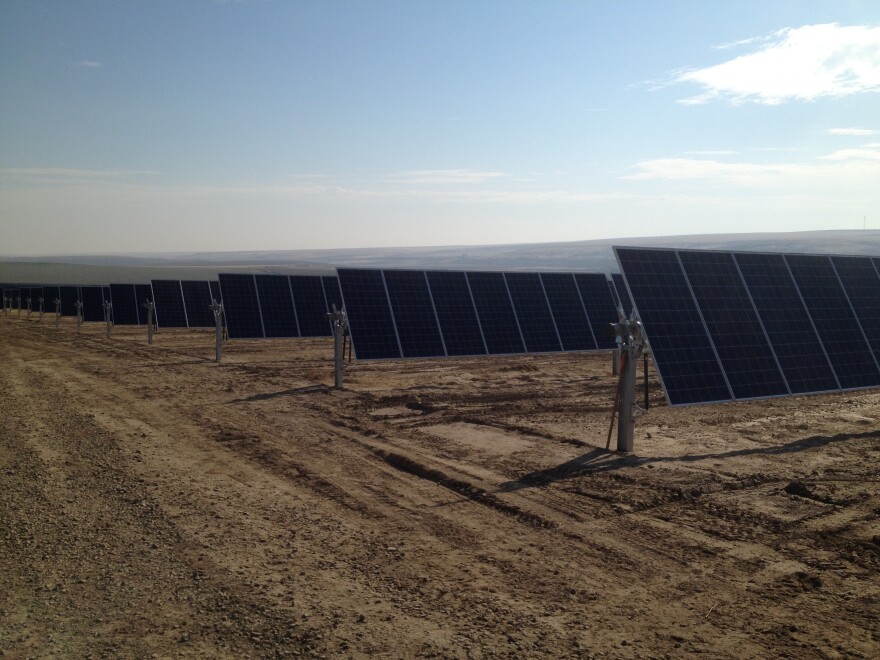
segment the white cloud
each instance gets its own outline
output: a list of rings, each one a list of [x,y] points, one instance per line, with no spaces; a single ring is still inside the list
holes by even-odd
[[[490,171],[480,171],[465,169],[444,169],[440,170],[416,170],[397,173],[391,176],[389,180],[415,184],[467,184],[480,183],[490,180],[499,179],[505,176],[504,172]]]
[[[739,152],[729,150],[697,150],[693,151],[689,151],[683,152],[688,155],[709,156],[727,156],[734,155]]]
[[[775,163],[737,162],[722,162],[713,159],[681,158],[651,159],[636,164],[634,173],[620,177],[627,180],[695,181],[723,183],[747,187],[794,186],[804,189],[812,185],[832,185],[851,188],[866,186],[876,189],[876,181],[880,180],[880,143],[868,143],[859,148],[839,150],[809,161]]]
[[[75,63],[75,66],[85,68],[102,68],[103,66],[102,62],[85,60],[81,61]]]
[[[827,131],[829,135],[844,136],[867,136],[880,135],[880,130],[858,128],[852,127],[854,128],[832,128]]]
[[[679,100],[684,104],[701,104],[717,99],[728,99],[734,103],[754,102],[773,106],[791,100],[810,101],[826,97],[839,97],[854,94],[880,91],[880,26],[841,26],[837,24],[822,24],[783,29],[756,42],[763,44],[758,50],[709,67],[678,71],[673,76],[672,83],[693,83],[705,88],[702,94]]]

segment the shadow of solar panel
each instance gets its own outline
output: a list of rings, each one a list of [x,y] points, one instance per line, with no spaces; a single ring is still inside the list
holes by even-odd
[[[842,387],[846,389],[880,385],[880,369],[875,361],[830,260],[828,256],[784,255],[834,370]]]
[[[796,286],[781,254],[734,253],[734,258],[763,324],[792,394],[812,392],[832,391],[840,388]]]
[[[401,358],[402,354],[391,312],[382,272],[377,270],[355,269],[337,269],[340,287],[343,293],[351,333],[353,349],[359,360]]]
[[[582,300],[572,273],[541,273],[541,278],[562,344],[563,350],[570,351],[596,350],[597,346],[592,330],[588,321]]]
[[[505,273],[504,277],[508,288],[524,343],[528,352],[559,352],[562,348],[561,343],[540,276],[536,273]]]
[[[75,286],[61,286],[59,294],[61,301],[61,311],[63,316],[68,316],[75,317],[77,312],[76,307],[76,303],[79,299],[79,288]]]
[[[790,394],[766,335],[733,259],[731,253],[696,252],[681,250],[678,254],[733,394],[736,399],[761,398]]]
[[[148,312],[145,306],[145,303],[153,300],[152,288],[150,284],[135,284],[135,291],[139,324],[146,325],[148,320]]]
[[[438,323],[424,271],[385,270],[384,277],[403,357],[407,358],[418,357],[441,357],[446,355],[439,329]]]
[[[525,349],[503,273],[498,272],[467,272],[466,275],[489,354],[501,354],[524,353]]]
[[[263,338],[264,335],[254,276],[249,274],[227,274],[219,273],[219,280],[224,307],[224,312],[226,319],[228,335],[230,339],[256,338]]]
[[[255,278],[264,332],[266,338],[289,337],[299,337],[296,313],[292,297],[288,275],[268,275],[256,274]]]
[[[832,260],[838,275],[866,338],[876,359],[880,359],[880,277],[871,259],[867,257],[851,257],[833,256]]]
[[[209,281],[182,280],[180,284],[189,328],[195,328],[214,327],[215,323],[213,313],[210,308],[212,302]]]
[[[325,293],[326,288],[322,276],[292,275],[289,279],[294,302],[299,323],[300,337],[322,337],[331,335],[331,327],[327,317],[327,299]],[[340,301],[338,307],[342,306]]]
[[[675,252],[671,250],[649,250],[630,248],[615,248],[615,253],[648,337],[656,366],[671,406],[694,403],[728,401],[732,399],[721,368]]]
[[[98,286],[84,286],[80,288],[80,298],[82,305],[83,321],[88,322],[104,322],[104,300],[102,287]]]
[[[475,308],[464,272],[427,271],[426,275],[432,299],[437,316],[447,355],[454,356],[485,355],[486,351]]]
[[[574,277],[577,284],[592,331],[599,349],[616,349],[616,342],[610,327],[612,323],[617,323],[618,319],[616,303],[607,279],[606,275],[602,273],[576,273]]]
[[[152,280],[153,301],[155,306],[156,321],[159,328],[187,328],[188,324],[181,286],[179,280]]]
[[[113,314],[114,324],[122,326],[133,325],[138,325],[139,321],[137,309],[137,302],[135,288],[133,284],[118,284],[111,283],[109,286],[112,305],[113,305]]]

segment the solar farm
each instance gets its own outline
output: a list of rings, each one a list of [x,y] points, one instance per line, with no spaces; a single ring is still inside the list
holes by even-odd
[[[0,559],[17,570],[0,572],[1,651],[13,647],[25,656],[95,657],[685,657],[878,657],[880,634],[880,260],[858,257],[616,247],[620,273],[471,271],[338,268],[335,275],[221,274],[216,281],[172,280],[94,285],[4,284],[0,329],[0,425],[8,438],[0,447]]]

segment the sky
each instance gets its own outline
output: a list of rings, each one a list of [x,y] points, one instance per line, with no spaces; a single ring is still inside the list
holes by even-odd
[[[383,0],[3,0],[0,4],[0,256],[500,244],[705,233],[880,228],[880,3],[875,0],[647,1]]]

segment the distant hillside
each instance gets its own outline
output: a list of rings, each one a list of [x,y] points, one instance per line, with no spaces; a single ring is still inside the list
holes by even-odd
[[[476,246],[418,247],[244,252],[218,252],[167,254],[102,255],[9,259],[0,260],[0,282],[73,283],[143,282],[161,278],[186,279],[213,279],[221,271],[330,273],[335,266],[364,267],[555,271],[596,271],[613,272],[618,270],[611,247],[615,245],[810,253],[855,254],[880,256],[880,230],[840,230],[783,233],[717,234],[611,239],[572,242]]]

